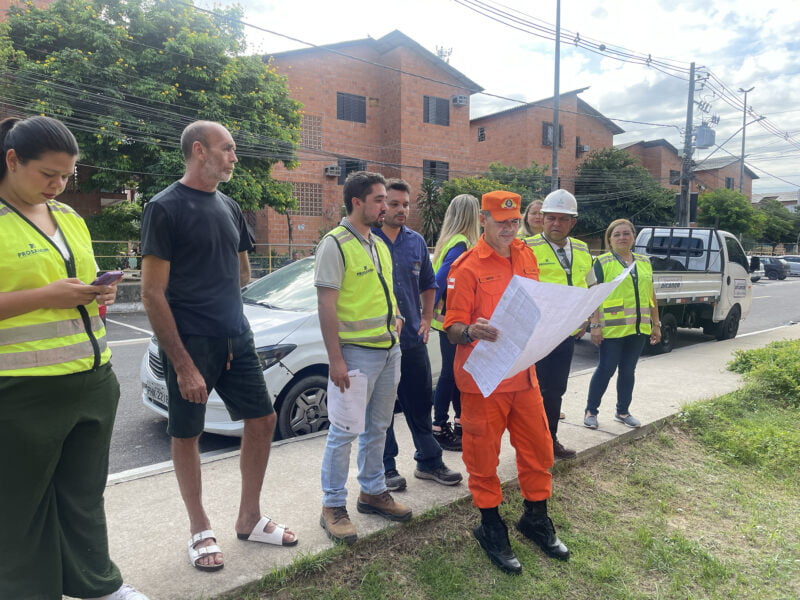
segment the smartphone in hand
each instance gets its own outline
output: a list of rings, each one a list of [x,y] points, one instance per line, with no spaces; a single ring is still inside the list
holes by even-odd
[[[90,285],[112,285],[118,281],[123,278],[124,272],[122,271],[109,271],[98,276]]]

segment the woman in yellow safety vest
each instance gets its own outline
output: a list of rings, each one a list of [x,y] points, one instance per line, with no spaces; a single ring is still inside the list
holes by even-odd
[[[434,408],[433,435],[443,449],[451,451],[461,451],[461,433],[460,416],[461,412],[460,395],[454,379],[453,366],[456,346],[449,341],[442,325],[446,308],[446,297],[450,267],[457,258],[476,243],[480,236],[479,218],[480,204],[476,197],[468,194],[462,194],[453,198],[447,208],[439,238],[434,251],[433,264],[437,285],[434,314],[432,325],[439,333],[439,342],[442,359],[441,371],[434,395]],[[454,413],[454,422],[452,426],[449,422],[449,407],[452,402]]]
[[[89,233],[83,220],[68,206],[55,200],[74,175],[79,145],[63,123],[43,116],[22,120],[11,117],[0,122],[0,362],[0,457],[0,530],[8,551],[0,562],[0,598],[61,598],[62,594],[79,598],[109,598],[113,600],[146,600],[145,596],[122,582],[121,574],[109,556],[103,496],[107,476],[109,447],[120,387],[110,366],[105,327],[98,313],[98,305],[114,302],[116,285],[90,285],[97,273]]]
[[[592,429],[598,429],[598,409],[611,377],[618,370],[615,419],[630,427],[638,427],[642,424],[629,413],[634,383],[634,374],[638,359],[648,338],[651,344],[658,344],[661,337],[658,310],[653,287],[652,268],[648,257],[631,251],[636,237],[633,224],[625,219],[617,219],[610,224],[605,235],[606,246],[611,251],[597,257],[593,269],[598,283],[610,281],[632,264],[632,270],[590,318],[590,329],[592,342],[599,347],[599,361],[590,383],[584,421],[585,426]]]
[[[542,233],[544,221],[544,213],[542,212],[543,200],[533,200],[528,206],[525,211],[516,237],[521,239]]]

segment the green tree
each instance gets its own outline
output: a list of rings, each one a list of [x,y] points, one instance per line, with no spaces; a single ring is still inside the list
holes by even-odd
[[[593,151],[578,168],[575,184],[575,194],[578,201],[579,220],[574,231],[579,234],[603,232],[610,222],[618,218],[626,218],[637,224],[667,225],[674,221],[674,193],[660,185],[636,159],[624,150],[609,148]]]
[[[93,240],[101,240],[105,242],[93,242],[93,249],[99,265],[102,270],[116,269],[120,253],[127,253],[128,249],[127,240],[136,240],[140,239],[142,207],[134,203],[124,202],[105,208],[100,214],[86,218],[86,223]]]
[[[772,242],[794,242],[796,238],[795,226],[796,218],[781,202],[776,199],[766,199],[755,209],[760,212],[763,217],[763,230],[761,234],[762,240]]]
[[[427,246],[434,246],[438,237],[441,226],[447,206],[447,203],[442,200],[440,182],[431,178],[425,178],[417,196],[417,206],[420,211],[422,222],[422,229],[421,234],[425,239]]]
[[[490,164],[487,172],[483,175],[487,179],[492,180],[500,183],[500,187],[495,189],[502,189],[520,194],[525,206],[534,199],[543,199],[550,191],[550,182],[547,177],[548,166],[539,166],[534,160],[530,167],[521,169],[495,162]]]
[[[246,56],[241,7],[219,9],[220,17],[203,13],[180,0],[56,0],[41,10],[30,2],[10,8],[7,28],[0,32],[0,100],[26,114],[46,114],[63,120],[74,132],[81,147],[82,163],[92,166],[82,184],[86,189],[116,190],[125,187],[136,187],[146,200],[184,172],[179,147],[180,132],[190,122],[200,119],[219,121],[232,131],[240,160],[235,177],[221,188],[248,210],[268,205],[279,210],[294,206],[290,184],[275,181],[270,174],[271,166],[280,160],[291,169],[294,165],[300,125],[299,104],[289,98],[284,78],[259,56]],[[1,51],[10,42],[17,54]]]
[[[749,200],[743,194],[730,189],[720,188],[701,194],[698,199],[698,210],[697,221],[699,225],[717,227],[737,235],[759,237],[763,229],[764,217],[753,208]]]
[[[474,196],[480,201],[482,195],[495,190],[505,189],[503,185],[500,181],[484,177],[467,177],[463,178],[459,178],[444,182],[441,187],[441,195],[446,209],[452,199],[456,196],[462,194],[469,194]]]

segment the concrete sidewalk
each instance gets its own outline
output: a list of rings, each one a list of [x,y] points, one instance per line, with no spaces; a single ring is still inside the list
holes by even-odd
[[[300,544],[290,549],[238,541],[234,530],[239,494],[238,452],[212,458],[203,465],[204,501],[225,557],[225,569],[209,574],[192,568],[187,559],[188,522],[174,475],[168,465],[154,473],[129,473],[111,478],[105,495],[112,555],[122,571],[125,579],[155,600],[182,600],[212,597],[256,580],[277,567],[288,565],[297,557],[316,553],[333,545],[318,524],[321,509],[320,464],[325,438],[320,436],[275,443],[273,447],[262,498],[264,512],[297,532]],[[614,440],[632,439],[646,433],[648,427],[678,412],[684,404],[721,395],[741,387],[741,378],[725,369],[735,350],[761,347],[775,340],[800,338],[800,327],[784,327],[723,342],[710,341],[657,357],[643,357],[639,364],[631,412],[644,423],[642,429],[632,430],[612,420],[615,397],[613,380],[601,406],[599,430],[590,430],[581,425],[591,370],[573,374],[563,405],[568,418],[560,424],[559,437],[566,446],[579,450],[582,454],[595,452]],[[413,447],[405,424],[399,418],[396,429],[400,451],[397,468],[408,480],[408,488],[396,497],[413,508],[415,515],[469,495],[466,482],[452,488],[414,478]],[[376,516],[359,514],[354,505],[358,491],[353,450],[348,503],[349,513],[362,537],[383,528],[396,526]],[[499,472],[504,482],[516,478],[514,455],[506,437]],[[448,466],[466,473],[459,453],[444,452]]]

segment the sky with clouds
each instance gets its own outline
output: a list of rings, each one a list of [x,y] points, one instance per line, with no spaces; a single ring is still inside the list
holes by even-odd
[[[691,61],[711,72],[712,80],[696,92],[694,100],[709,103],[708,114],[695,110],[695,125],[716,115],[720,123],[714,127],[718,145],[733,136],[713,157],[740,156],[743,95],[736,90],[754,87],[746,102],[753,112],[748,122],[765,115],[766,120],[749,124],[746,130],[746,162],[761,178],[753,183],[754,193],[797,191],[800,186],[800,26],[797,0],[710,0],[704,3],[693,0],[561,0],[561,27],[573,40],[578,34],[582,42],[637,56],[649,56],[674,67],[666,72],[645,65],[620,61],[562,40],[561,48],[560,91],[589,87],[580,97],[609,118],[649,123],[645,125],[616,121],[626,132],[615,137],[615,143],[663,138],[682,149],[688,96],[688,71]],[[397,28],[435,54],[437,46],[453,49],[448,62],[491,94],[529,102],[553,96],[554,42],[497,21],[502,13],[546,29],[555,27],[556,0],[481,0],[485,8],[495,11],[495,20],[468,7],[474,0],[324,1],[318,0],[240,0],[245,12],[244,22],[319,45],[384,35]],[[270,53],[308,46],[248,27],[249,51]],[[510,101],[480,94],[472,96],[471,109],[473,117],[516,105]],[[712,152],[713,148],[695,152],[698,161]],[[734,94],[725,100],[717,92],[726,88]]]

